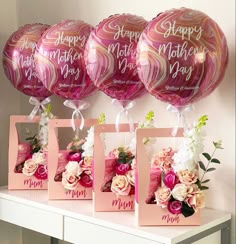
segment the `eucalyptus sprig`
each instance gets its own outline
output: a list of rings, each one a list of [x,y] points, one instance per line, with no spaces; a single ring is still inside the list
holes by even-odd
[[[198,162],[199,166],[203,171],[203,175],[202,176],[198,182],[198,185],[201,190],[205,190],[209,189],[209,187],[201,184],[205,184],[209,182],[211,180],[209,179],[204,180],[206,173],[211,172],[216,170],[216,168],[214,167],[210,167],[212,163],[219,164],[221,163],[218,159],[214,157],[215,154],[217,149],[223,149],[221,140],[219,141],[213,142],[214,148],[214,149],[211,155],[210,154],[205,152],[203,153],[202,154],[207,161],[205,165],[202,161],[200,161]]]
[[[123,147],[118,147],[119,154],[118,155],[117,163],[122,164],[127,164],[125,163],[131,164],[133,159],[134,159],[135,156],[130,152],[125,150],[125,148]]]
[[[34,136],[30,136],[24,139],[27,141],[29,141],[29,143],[31,147],[31,152],[32,154],[35,153],[39,152],[41,148],[37,135],[32,135]]]

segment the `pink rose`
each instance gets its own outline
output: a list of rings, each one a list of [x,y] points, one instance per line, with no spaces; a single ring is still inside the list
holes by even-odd
[[[198,190],[199,191],[193,191],[190,195],[190,193],[188,194],[185,200],[186,203],[196,211],[200,208],[204,208],[205,206],[205,196],[203,192]]]
[[[126,163],[127,164],[117,164],[115,169],[115,173],[118,175],[125,175],[130,169],[130,165]]]
[[[186,170],[182,170],[177,172],[178,177],[181,183],[183,183],[187,185],[191,185],[195,183],[196,183],[196,182],[198,178],[197,173],[196,175],[197,171],[191,171],[187,169]]]
[[[62,173],[62,185],[63,185],[65,189],[71,190],[75,190],[77,187],[79,182],[79,178],[73,174],[67,171],[66,171]]]
[[[38,167],[38,165],[33,159],[29,159],[25,161],[24,166],[22,170],[22,173],[25,175],[30,176],[34,175],[34,174]]]
[[[87,175],[86,173],[82,173],[80,176],[80,178],[79,183],[84,187],[88,188],[92,187],[93,183],[93,181],[91,177],[91,175]]]
[[[135,184],[135,170],[130,170],[126,172],[126,176],[128,180],[128,181],[133,187]]]
[[[164,179],[164,181],[163,179],[165,185],[172,190],[177,183],[178,183],[178,179],[176,175],[173,171],[169,171],[169,172],[165,174]]]
[[[156,167],[160,168],[165,172],[171,171],[173,162],[174,162],[172,158],[174,154],[175,153],[171,147],[170,147],[166,149],[162,149],[159,153],[154,155],[151,161],[151,167],[155,168]]]
[[[47,167],[46,165],[39,165],[37,169],[34,174],[35,177],[40,180],[46,180],[48,178],[48,174]]]
[[[169,212],[173,214],[180,214],[181,212],[182,206],[182,202],[181,202],[177,200],[173,200],[175,201],[170,201],[167,206]]]
[[[163,207],[163,208],[167,206],[168,202],[171,197],[171,192],[170,188],[169,188],[165,186],[161,186],[163,187],[159,187],[155,193],[155,197],[157,205]]]
[[[131,186],[128,181],[127,177],[124,175],[117,175],[113,177],[111,187],[111,191],[118,195],[129,195],[130,189],[131,191]]]
[[[69,162],[70,161],[75,161],[80,162],[81,158],[81,153],[77,152],[73,153],[69,153],[67,158]]]

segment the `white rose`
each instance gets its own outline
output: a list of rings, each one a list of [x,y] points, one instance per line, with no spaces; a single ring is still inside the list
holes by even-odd
[[[42,152],[37,152],[38,153],[34,153],[32,156],[32,160],[33,160],[38,164],[40,164],[45,165],[47,162],[46,155]]]
[[[31,176],[34,175],[34,174],[38,167],[38,165],[33,159],[29,159],[25,161],[24,166],[22,172],[23,174],[27,176]]]
[[[189,187],[184,184],[180,183],[181,184],[176,184],[173,189],[172,191],[172,195],[175,199],[180,201],[184,201],[184,200],[187,196],[189,189]]]
[[[83,170],[77,161],[69,161],[65,167],[65,168],[67,172],[76,176],[79,176],[83,171]]]

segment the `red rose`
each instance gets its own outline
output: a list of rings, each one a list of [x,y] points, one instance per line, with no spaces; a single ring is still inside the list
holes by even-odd
[[[182,206],[182,202],[178,201],[179,200],[176,200],[172,201],[168,202],[168,203],[167,207],[170,213],[175,214],[180,214],[181,212]]]
[[[131,186],[131,191],[130,189],[129,195],[134,195],[135,193],[135,188],[132,184]]]
[[[92,187],[93,183],[93,181],[91,177],[91,176],[88,175],[84,173],[83,172],[80,176],[79,183],[84,187],[88,188]]]
[[[178,178],[174,172],[173,171],[169,171],[169,172],[165,174],[164,179],[164,181],[163,179],[165,185],[172,190],[174,187],[178,182]]]
[[[46,180],[48,178],[48,174],[47,167],[46,165],[38,165],[38,167],[34,174],[35,177],[40,180]]]
[[[82,153],[76,152],[75,153],[71,153],[69,154],[67,159],[69,160],[67,161],[75,161],[80,162],[82,157],[81,154]]]
[[[118,164],[115,169],[116,174],[119,175],[125,175],[130,169],[130,165],[128,164]]]

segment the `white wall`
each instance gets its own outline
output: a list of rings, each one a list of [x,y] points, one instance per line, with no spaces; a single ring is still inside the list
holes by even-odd
[[[1,137],[0,142],[0,185],[4,185],[7,181],[7,168],[8,166],[7,161],[8,141],[9,119],[9,115],[14,114],[19,114],[20,94],[15,92],[15,90],[8,81],[4,75],[2,65],[0,65],[0,82],[1,86],[0,91],[0,133]],[[10,34],[18,28],[16,10],[16,0],[6,1],[0,0],[0,54],[6,41]],[[21,244],[21,228],[17,228],[17,227],[7,223],[0,221],[0,244]],[[7,4],[3,3],[7,2]]]
[[[208,97],[195,104],[195,110],[189,114],[189,119],[195,119],[204,114],[208,114],[209,118],[207,127],[209,142],[213,140],[222,139],[225,149],[221,152],[218,155],[222,162],[217,171],[208,176],[211,178],[210,189],[207,193],[207,206],[209,207],[232,212],[235,219],[235,0],[218,1],[212,0],[205,1],[193,0],[167,0],[163,1],[151,0],[146,1],[142,0],[98,0],[43,0],[39,1],[25,0],[0,0],[0,52],[9,35],[18,27],[28,23],[33,23],[38,22],[52,24],[56,23],[63,19],[81,19],[93,25],[95,25],[105,18],[112,14],[119,13],[131,13],[142,16],[148,20],[150,20],[160,12],[172,8],[187,7],[203,11],[216,21],[224,32],[228,41],[229,53],[229,64],[223,81],[215,91]],[[0,164],[0,185],[7,184],[7,169],[8,117],[11,114],[28,114],[32,108],[28,103],[28,97],[13,89],[3,74],[2,67],[0,66],[1,83],[0,96],[0,119],[1,123]],[[174,122],[175,116],[166,111],[166,104],[159,101],[147,94],[146,96],[138,100],[136,106],[133,110],[133,117],[137,120],[142,119],[145,113],[151,109],[154,110],[158,118],[158,126],[163,127],[173,126]],[[88,99],[93,106],[89,110],[85,112],[85,116],[90,117],[96,117],[102,112],[107,113],[107,122],[113,122],[117,111],[110,103],[111,99],[100,92]],[[54,113],[61,117],[68,117],[70,112],[62,106],[63,100],[53,96]],[[233,230],[232,237],[236,234]]]

